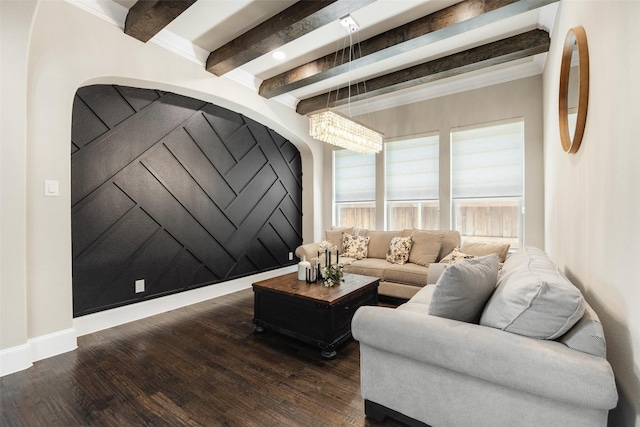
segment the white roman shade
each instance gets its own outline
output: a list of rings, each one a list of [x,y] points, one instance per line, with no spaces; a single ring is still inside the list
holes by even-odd
[[[389,142],[385,143],[386,175],[386,197],[388,201],[437,200],[439,196],[439,135],[435,135]]]
[[[463,130],[454,130],[451,135],[452,165],[452,198],[513,197],[522,197],[524,186],[524,158],[523,153],[524,147],[524,125],[522,121],[515,122]]]
[[[371,201],[375,200],[375,154],[361,154],[347,149],[334,151],[334,197],[336,203],[347,202],[356,202]]]

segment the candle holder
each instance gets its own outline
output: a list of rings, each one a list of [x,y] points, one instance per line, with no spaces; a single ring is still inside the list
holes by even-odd
[[[320,276],[320,268],[318,263],[317,262],[315,266],[306,268],[306,282],[309,283],[315,283],[319,280]]]

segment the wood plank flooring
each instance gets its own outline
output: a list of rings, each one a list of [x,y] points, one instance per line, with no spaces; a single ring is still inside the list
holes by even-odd
[[[320,357],[318,349],[273,333],[258,335],[253,333],[253,292],[250,289],[78,338],[79,348],[75,351],[37,362],[30,369],[0,378],[0,426],[337,426],[401,426],[390,419],[381,424],[365,418],[360,390],[358,343],[352,340],[342,345],[335,360],[325,361]]]

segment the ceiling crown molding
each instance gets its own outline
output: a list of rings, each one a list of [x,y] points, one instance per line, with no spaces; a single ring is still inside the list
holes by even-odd
[[[125,22],[128,11],[127,8],[117,3],[111,1],[85,0],[65,0],[69,3],[92,14],[101,18],[106,21],[119,27],[124,30]]]
[[[539,13],[538,28],[546,30],[549,34],[551,39],[553,33],[553,29],[559,3],[553,3],[540,8]]]

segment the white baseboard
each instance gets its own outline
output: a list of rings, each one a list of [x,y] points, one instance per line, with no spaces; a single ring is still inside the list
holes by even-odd
[[[28,368],[32,366],[31,349],[30,344],[24,344],[22,345],[16,346],[0,351],[0,376],[8,375]]]
[[[250,288],[252,283],[262,280],[292,272],[297,271],[297,265],[283,268],[224,282],[163,297],[79,317],[74,319],[74,326],[77,336],[81,336],[165,312],[201,302],[245,289]]]
[[[32,359],[34,362],[58,355],[70,351],[75,350],[77,347],[76,332],[74,328],[64,330],[27,340],[31,346],[32,354]]]
[[[193,304],[245,289],[250,288],[252,283],[298,270],[296,265],[283,268],[196,289],[151,300],[80,317],[74,319],[72,328],[29,339],[27,343],[6,349],[0,351],[0,377],[27,369],[32,366],[33,362],[77,349],[77,337]]]
[[[77,348],[76,334],[75,329],[72,328],[29,339],[27,343],[0,351],[0,376],[8,375],[28,368],[32,366],[33,362],[58,355],[73,350]]]

